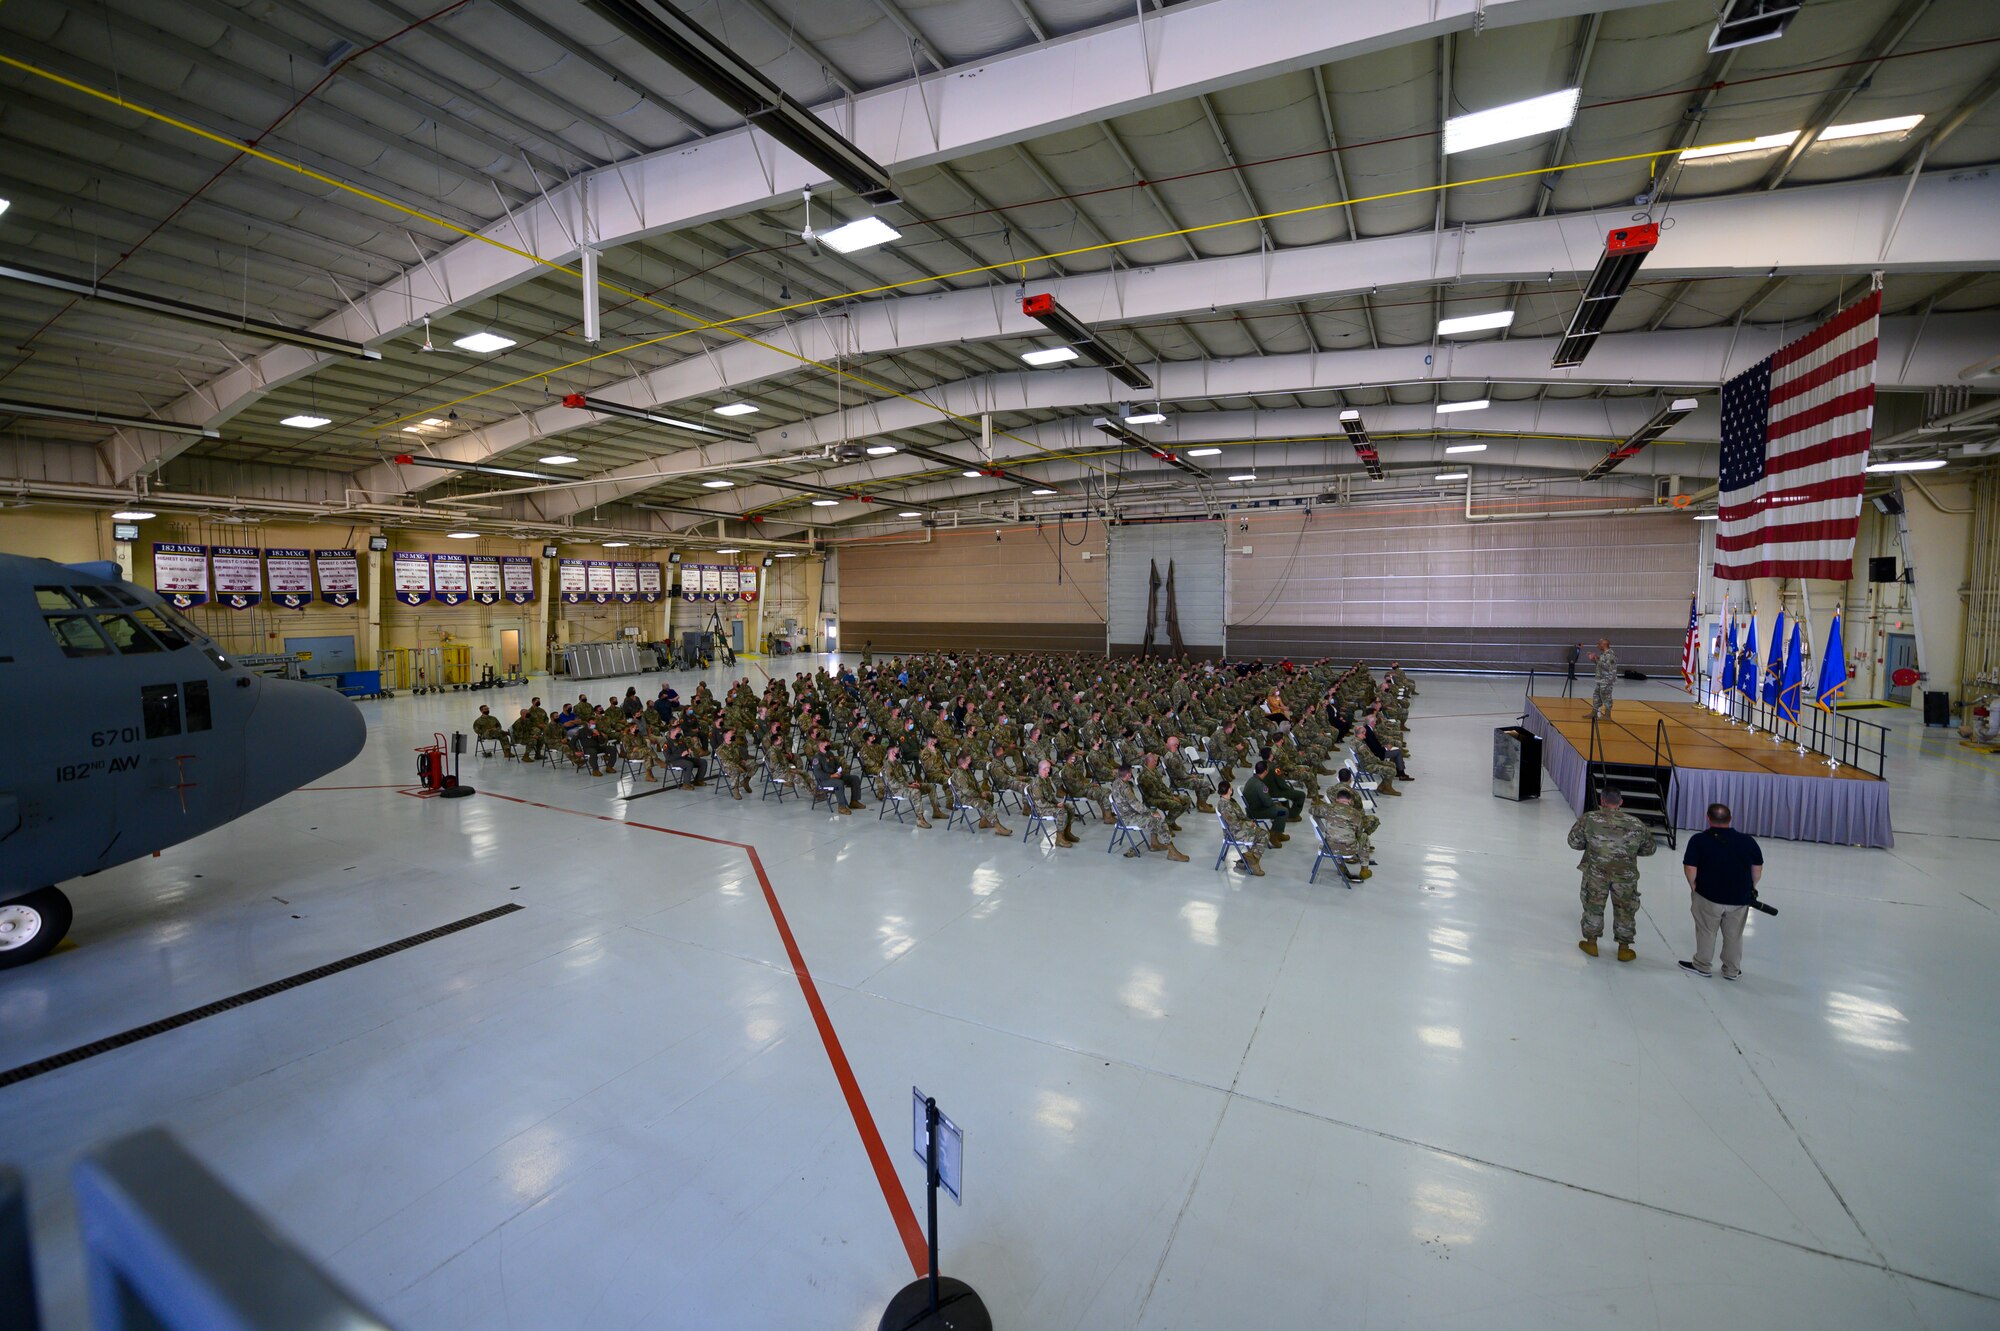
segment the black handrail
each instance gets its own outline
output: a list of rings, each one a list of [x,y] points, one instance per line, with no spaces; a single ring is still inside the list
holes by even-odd
[[[1736,722],[1789,737],[1791,741],[1823,756],[1880,778],[1885,774],[1888,728],[1813,701],[1802,703],[1797,721],[1785,718],[1774,705],[1762,702],[1760,698],[1732,689],[1723,696],[1728,715]],[[1697,699],[1710,696],[1710,678],[1705,670],[1698,679]]]
[[[1653,766],[1669,848],[1677,848],[1677,831],[1673,813],[1671,794],[1677,775],[1677,767],[1664,718],[1656,721]],[[1663,779],[1658,774],[1662,765],[1660,761],[1663,749],[1666,760],[1665,766],[1667,774]]]
[[[1605,763],[1598,714],[1594,709],[1590,715],[1590,736],[1589,747],[1586,757],[1586,779],[1584,812],[1599,807]]]

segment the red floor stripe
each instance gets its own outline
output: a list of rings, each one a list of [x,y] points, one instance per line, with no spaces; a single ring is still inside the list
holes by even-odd
[[[577,816],[742,850],[747,856],[758,879],[769,910],[887,1204],[918,1278],[928,1273],[928,1246],[926,1236],[899,1178],[778,899],[754,845],[563,807],[484,790],[482,795],[540,809]]]

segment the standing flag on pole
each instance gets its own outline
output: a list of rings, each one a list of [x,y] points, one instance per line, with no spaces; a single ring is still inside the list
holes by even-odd
[[[1723,385],[1719,510],[1713,571],[1718,579],[1739,581],[1762,577],[1850,578],[1865,467],[1872,430],[1881,292],[1876,291]]]
[[[1773,706],[1777,704],[1781,677],[1784,665],[1785,644],[1784,640],[1786,617],[1781,609],[1770,640],[1769,656],[1762,675],[1762,688],[1758,691],[1764,704]]]
[[[1831,711],[1835,701],[1842,697],[1849,678],[1845,655],[1840,610],[1836,608],[1830,629],[1816,689],[1816,705]]]
[[[1736,688],[1746,697],[1754,701],[1757,695],[1758,664],[1757,632],[1754,611],[1744,641],[1744,648],[1737,666]]]
[[[1727,644],[1721,672],[1721,692],[1726,694],[1735,688],[1738,665],[1738,646],[1735,626],[1732,619],[1727,626]]]
[[[1803,666],[1801,628],[1795,620],[1793,625],[1790,644],[1777,694],[1776,708],[1780,716],[1795,725],[1799,717]]]
[[[1684,685],[1691,694],[1694,690],[1695,679],[1700,663],[1700,638],[1696,596],[1690,595],[1690,617],[1685,638],[1682,665]]]

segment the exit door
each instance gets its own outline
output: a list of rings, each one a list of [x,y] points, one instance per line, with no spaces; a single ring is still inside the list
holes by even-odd
[[[745,649],[745,622],[740,618],[732,620],[730,624],[730,636],[732,650],[741,654]]]
[[[1885,668],[1889,681],[1886,698],[1908,705],[1912,695],[1912,686],[1894,684],[1896,672],[1903,669],[1916,669],[1917,661],[1914,635],[1906,633],[1890,633],[1886,635],[1885,658]]]
[[[499,633],[499,654],[501,673],[506,674],[519,673],[521,669],[521,631],[517,629],[501,629]]]

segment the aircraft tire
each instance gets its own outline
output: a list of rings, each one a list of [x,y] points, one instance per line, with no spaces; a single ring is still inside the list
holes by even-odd
[[[69,930],[73,916],[72,904],[59,889],[52,886],[33,891],[0,904],[0,929],[8,930],[11,945],[0,944],[0,970],[24,965],[39,959],[55,949]]]

